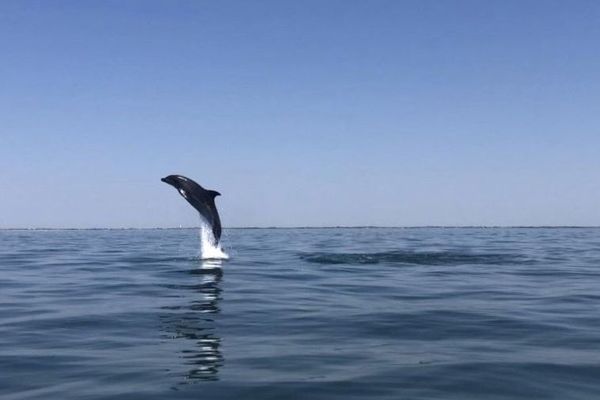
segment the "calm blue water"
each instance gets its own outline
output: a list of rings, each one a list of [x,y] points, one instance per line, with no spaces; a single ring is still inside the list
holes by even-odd
[[[233,258],[216,269],[198,259],[199,234],[196,230],[81,231],[0,231],[0,398],[5,399],[353,399],[600,399],[600,229],[257,229],[225,231],[224,246]]]

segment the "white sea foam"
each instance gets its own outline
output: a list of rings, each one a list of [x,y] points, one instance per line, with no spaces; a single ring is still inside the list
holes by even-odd
[[[206,222],[201,222],[200,230],[201,252],[201,258],[205,260],[222,260],[229,259],[229,255],[222,249],[220,244],[215,244],[216,241],[213,234],[210,226]]]

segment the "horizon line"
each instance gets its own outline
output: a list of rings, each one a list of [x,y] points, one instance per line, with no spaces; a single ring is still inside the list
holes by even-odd
[[[231,229],[235,230],[254,229],[426,229],[428,228],[449,229],[531,229],[535,228],[540,229],[579,229],[600,228],[600,225],[425,225],[403,226],[360,225],[353,226],[335,225],[330,226],[246,226],[224,227],[223,229],[227,230]],[[181,230],[200,229],[200,226],[195,226],[183,227],[88,227],[84,228],[70,227],[10,227],[4,228],[0,227],[0,231],[22,231],[26,230],[39,231],[66,230]]]

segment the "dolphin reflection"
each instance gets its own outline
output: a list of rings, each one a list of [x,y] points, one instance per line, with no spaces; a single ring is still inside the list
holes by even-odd
[[[196,268],[188,272],[199,278],[192,284],[178,285],[169,285],[169,288],[180,292],[175,296],[193,300],[181,305],[174,305],[162,307],[166,313],[161,315],[162,329],[167,337],[172,340],[181,341],[177,351],[187,370],[185,374],[185,383],[201,380],[217,380],[219,368],[225,363],[220,349],[221,339],[215,330],[215,315],[220,312],[219,305],[221,294],[220,282],[222,277],[222,270],[215,265],[213,260],[210,264],[204,261],[201,268]]]

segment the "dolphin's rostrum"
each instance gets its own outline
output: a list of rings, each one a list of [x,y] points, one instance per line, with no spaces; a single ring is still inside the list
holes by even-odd
[[[215,203],[215,197],[220,195],[218,191],[207,190],[191,179],[180,175],[170,175],[160,180],[176,188],[182,197],[183,197],[198,211],[203,219],[210,225],[215,241],[215,246],[219,242],[221,235],[221,224],[219,215]]]

